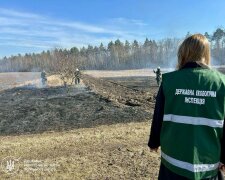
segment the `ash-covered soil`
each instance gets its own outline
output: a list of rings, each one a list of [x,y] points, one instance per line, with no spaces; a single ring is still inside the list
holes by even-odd
[[[93,127],[98,125],[131,122],[137,122],[149,120],[152,116],[152,111],[141,105],[136,106],[135,104],[123,103],[110,98],[109,96],[101,96],[103,95],[81,84],[77,86],[70,86],[66,88],[60,86],[56,87],[41,88],[37,88],[34,86],[28,86],[18,87],[0,92],[0,135],[35,133],[38,133],[46,131],[60,131],[86,127]],[[112,93],[116,94],[122,90],[119,85],[112,85],[117,91]],[[106,94],[111,94],[112,86],[104,88]],[[96,87],[101,87],[101,84],[96,84]],[[127,91],[129,97],[131,92]]]
[[[132,89],[148,92],[152,92],[153,90],[157,90],[158,88],[155,78],[152,76],[130,76],[126,77],[106,77],[102,79],[104,79],[111,82],[118,83]]]
[[[155,102],[155,97],[157,93],[158,89],[158,86],[150,87],[150,91],[145,90],[148,86],[143,80],[139,82],[143,85],[143,87],[139,89],[138,88],[134,88],[129,84],[126,84],[125,81],[121,82],[116,78],[115,79],[110,81],[103,78],[95,78],[88,75],[83,75],[83,82],[91,89],[95,92],[96,92],[105,98],[112,100],[114,102],[118,102],[118,103],[130,106],[136,106],[140,107],[145,111],[149,111],[147,112],[153,113],[153,110]],[[134,78],[132,77],[126,77],[126,81],[129,83],[129,78]],[[150,78],[146,76],[144,80],[149,79]],[[132,83],[136,86],[136,80]]]

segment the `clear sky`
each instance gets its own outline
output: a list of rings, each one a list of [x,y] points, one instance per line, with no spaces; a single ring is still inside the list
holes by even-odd
[[[184,37],[189,30],[192,33],[202,33],[207,32],[212,33],[217,27],[225,27],[225,0],[130,0],[0,0],[0,57],[12,55],[35,52],[39,52],[57,47],[66,48],[87,46],[88,44],[95,45],[99,45],[102,41],[105,46],[109,41],[118,39],[134,41],[134,39],[143,42],[146,37],[150,39],[159,39],[167,37]]]

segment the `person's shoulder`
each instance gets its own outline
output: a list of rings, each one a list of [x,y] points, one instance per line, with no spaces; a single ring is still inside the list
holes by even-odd
[[[214,68],[211,68],[207,70],[207,73],[205,77],[208,77],[206,78],[213,82],[216,81],[220,83],[224,84],[225,87],[225,74],[221,72]]]
[[[214,74],[221,77],[221,78],[225,78],[225,74],[218,70],[213,68],[210,68],[209,70],[211,74]]]
[[[173,71],[162,73],[162,82],[168,82],[172,83],[172,81],[173,81],[179,77],[181,76],[180,71],[181,70],[175,70]]]
[[[166,72],[162,74],[163,77],[167,76],[171,76],[175,75],[181,71],[182,70],[173,70],[175,71]]]

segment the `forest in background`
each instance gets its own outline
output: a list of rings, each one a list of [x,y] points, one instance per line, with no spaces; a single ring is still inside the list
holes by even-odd
[[[64,70],[73,68],[78,68],[82,70],[116,70],[129,69],[152,68],[159,66],[164,67],[175,67],[177,50],[182,39],[174,38],[167,38],[157,41],[146,38],[145,42],[139,42],[135,39],[132,43],[128,41],[122,42],[118,39],[110,42],[105,47],[101,42],[100,46],[94,46],[90,45],[81,48],[73,47],[70,49],[65,49],[57,48],[39,53],[26,54],[24,55],[19,54],[15,56],[5,57],[0,60],[0,72],[17,72],[40,71],[44,70],[48,72],[56,72],[61,71],[60,69],[64,68]],[[205,33],[205,35],[209,40],[211,44],[211,54],[213,61],[212,61],[214,65],[225,65],[225,30],[222,28],[217,28],[213,34]],[[191,34],[187,33],[186,37]]]

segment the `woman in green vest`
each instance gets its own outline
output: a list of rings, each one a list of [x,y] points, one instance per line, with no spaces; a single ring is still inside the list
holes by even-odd
[[[225,147],[224,149],[225,141],[224,121],[225,115],[225,76],[219,72],[210,68],[210,49],[208,40],[202,34],[195,34],[185,39],[178,49],[178,61],[177,70],[172,72],[163,74],[162,78],[162,82],[157,96],[155,108],[148,145],[151,151],[156,151],[161,145],[161,162],[158,180],[185,180],[190,179],[201,180],[199,179],[212,180],[223,179],[221,171],[225,171]]]

